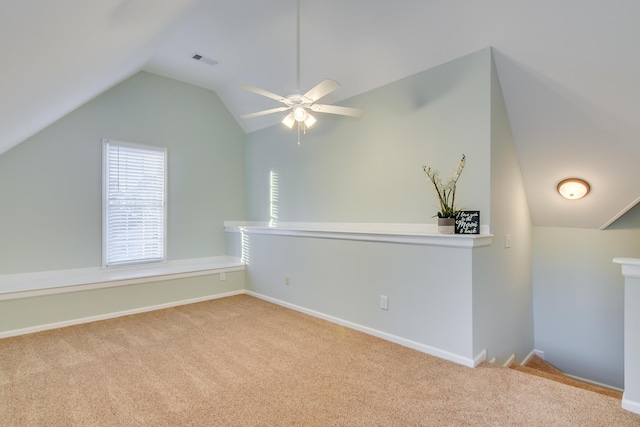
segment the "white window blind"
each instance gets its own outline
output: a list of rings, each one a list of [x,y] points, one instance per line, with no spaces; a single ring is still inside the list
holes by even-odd
[[[103,227],[103,266],[126,264],[165,261],[166,203],[166,149],[112,140],[103,140],[103,196],[104,200]]]

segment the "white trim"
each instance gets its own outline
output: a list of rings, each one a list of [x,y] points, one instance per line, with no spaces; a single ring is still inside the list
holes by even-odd
[[[222,256],[216,257],[172,261],[164,263],[146,264],[139,264],[134,266],[102,268],[88,268],[4,275],[0,275],[0,301],[31,297],[89,290],[193,277],[225,272],[241,271],[245,270],[245,264],[238,258]]]
[[[631,202],[627,207],[626,207],[612,218],[600,227],[600,231],[601,230],[607,229],[606,228],[617,220],[630,210],[637,204],[640,203],[640,197]]]
[[[407,347],[439,358],[447,360],[469,367],[474,367],[481,362],[486,359],[486,351],[482,352],[473,359],[455,354],[448,351],[443,350],[397,336],[345,320],[293,304],[284,301],[251,291],[246,291],[246,294],[299,312],[337,324]]]
[[[224,225],[227,232],[240,232],[248,234],[254,234],[318,238],[407,244],[463,248],[472,248],[492,245],[493,235],[488,233],[488,226],[481,226],[481,234],[474,235],[454,234],[438,234],[436,224],[403,224],[381,223],[300,223],[296,222],[286,223],[279,222],[276,226],[265,222],[249,222],[225,221]]]
[[[473,361],[474,363],[472,367],[476,367],[481,363],[487,361],[487,350],[483,349],[479,354],[475,356]],[[495,357],[492,359],[495,360]]]
[[[563,372],[564,375],[573,379],[586,383],[599,387],[616,391],[621,392],[625,391],[623,389],[606,384],[595,381],[577,376],[573,375]]]
[[[544,351],[534,349],[527,355],[521,363],[521,365],[525,365],[535,356],[537,356],[544,360],[545,359],[545,355]]]
[[[621,406],[624,409],[637,414],[640,414],[640,402],[637,402],[629,400],[625,398],[625,393],[623,393],[623,396]]]
[[[512,354],[505,362],[503,365],[504,368],[508,368],[512,366],[514,364],[516,356],[514,355],[516,354]]]
[[[244,294],[245,290],[234,291],[190,299],[177,301],[127,310],[86,317],[36,326],[8,331],[0,332],[0,339],[16,336],[29,334],[48,330],[55,329],[109,319],[163,309],[200,302],[227,297]]]
[[[634,258],[618,258],[613,258],[613,262],[622,265],[622,273],[625,278],[640,278],[640,259]]]

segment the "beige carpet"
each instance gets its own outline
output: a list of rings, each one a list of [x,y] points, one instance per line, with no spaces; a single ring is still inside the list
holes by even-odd
[[[467,368],[247,296],[239,296],[36,334],[0,340],[0,426],[129,426],[134,425],[271,426],[416,426],[420,425],[467,426],[640,426],[640,416],[621,410],[619,400],[504,368]]]

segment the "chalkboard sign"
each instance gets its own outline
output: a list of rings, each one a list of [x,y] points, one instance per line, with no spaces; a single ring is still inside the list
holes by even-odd
[[[480,211],[459,211],[456,213],[455,224],[455,234],[480,234]]]

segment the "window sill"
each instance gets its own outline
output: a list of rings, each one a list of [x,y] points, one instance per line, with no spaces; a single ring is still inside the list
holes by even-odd
[[[27,273],[0,275],[0,301],[30,297],[88,290],[191,277],[245,270],[245,265],[239,258],[224,257],[216,257],[171,261],[163,263],[104,268],[89,268]]]

